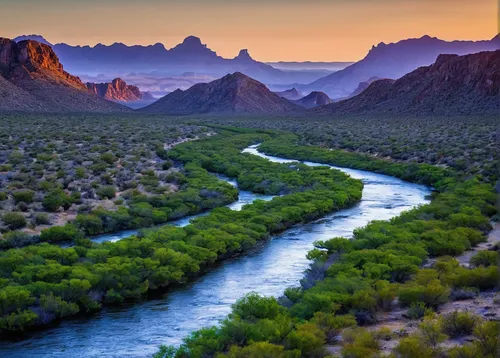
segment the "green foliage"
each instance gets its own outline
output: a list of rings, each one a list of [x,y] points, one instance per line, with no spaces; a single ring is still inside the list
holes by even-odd
[[[35,221],[36,225],[48,225],[50,224],[50,220],[49,216],[45,213],[37,213],[35,216]]]
[[[2,217],[3,222],[12,230],[23,228],[27,223],[24,215],[20,213],[16,212],[6,212]]]
[[[58,243],[56,242],[72,241],[82,237],[82,234],[75,225],[67,224],[64,226],[58,226],[52,227],[42,230],[40,237],[42,242],[53,242]]]
[[[47,211],[52,212],[56,212],[59,208],[63,207],[64,209],[68,209],[71,205],[71,199],[64,191],[59,189],[56,189],[49,192],[44,198],[42,202],[43,206]]]
[[[115,197],[116,193],[116,188],[113,186],[100,186],[97,191],[97,195],[102,199],[111,199]]]
[[[31,203],[33,200],[35,192],[31,190],[25,189],[20,189],[22,190],[17,190],[12,193],[13,198],[16,203],[22,202],[27,203]]]
[[[462,312],[457,311],[444,315],[440,317],[440,324],[444,333],[453,338],[464,336],[472,334],[476,326],[480,321],[478,317],[472,314],[467,312]]]
[[[495,265],[497,264],[499,259],[499,256],[498,252],[494,251],[481,251],[476,254],[470,259],[470,265],[473,267],[477,267],[482,266],[486,267]]]

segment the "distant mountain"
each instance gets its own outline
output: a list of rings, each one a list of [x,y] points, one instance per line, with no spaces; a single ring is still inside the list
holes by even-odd
[[[308,109],[326,105],[333,103],[333,102],[325,93],[321,92],[311,92],[310,94],[298,100],[291,101],[294,103],[303,107],[308,108]]]
[[[92,47],[88,46],[73,46],[63,43],[51,45],[60,59],[69,71],[76,74],[93,76],[101,74],[116,76],[117,75],[123,76],[132,72],[156,73],[160,76],[177,76],[188,72],[192,73],[209,75],[215,78],[221,77],[228,73],[241,72],[268,84],[308,83],[326,75],[325,71],[316,71],[306,70],[288,71],[277,69],[267,64],[255,60],[249,55],[248,50],[242,50],[236,58],[228,59],[222,57],[202,43],[200,38],[193,36],[188,36],[183,42],[170,49],[166,49],[164,45],[159,43],[148,46],[130,46],[120,43],[115,43],[109,46],[101,44]],[[39,35],[26,35],[21,38],[39,39],[51,44]]]
[[[370,84],[376,81],[381,79],[381,78],[374,76],[375,77],[371,77],[368,81],[361,82],[355,90],[348,96],[344,98],[338,99],[337,101],[348,99],[356,96],[360,94],[370,86]]]
[[[129,85],[128,86],[126,82],[119,78],[115,78],[112,82],[102,83],[92,83],[90,82],[86,83],[87,88],[93,93],[102,98],[112,101],[126,102],[143,101],[154,101],[154,97],[149,93],[145,92],[146,93],[141,92],[137,86]]]
[[[381,80],[373,82],[368,88],[359,95],[350,99],[316,109],[317,114],[375,114],[448,115],[500,113],[500,51],[494,51],[462,56],[454,55],[440,55],[433,65],[420,68],[397,80]]]
[[[0,98],[0,110],[7,110],[32,111],[30,110],[57,112],[112,112],[129,111],[124,107],[102,99],[90,93],[84,83],[77,77],[73,76],[64,70],[62,65],[50,46],[31,40],[21,41],[17,43],[9,39],[0,38],[0,75],[3,79],[0,83],[2,92],[6,94]]]
[[[295,88],[294,88],[280,92],[275,92],[277,95],[288,100],[292,100],[291,101],[300,99],[305,96]]]
[[[316,70],[314,71],[323,70],[329,72],[335,72],[343,69],[353,64],[355,62],[317,62],[307,61],[303,62],[291,61],[279,61],[277,62],[268,62],[266,63],[278,69],[287,70]]]
[[[334,99],[348,96],[354,91],[360,83],[368,80],[373,77],[397,79],[422,66],[427,66],[435,62],[439,54],[455,54],[462,55],[476,53],[483,51],[492,51],[500,49],[500,35],[489,41],[458,41],[448,42],[427,36],[417,39],[410,39],[390,44],[382,43],[372,49],[364,59],[344,69],[299,88],[303,91],[323,91]]]
[[[177,90],[167,95],[151,105],[139,110],[143,112],[176,115],[206,114],[215,115],[280,115],[301,113],[303,109],[270,91],[265,85],[241,73],[228,74],[222,78],[209,83],[197,84],[185,91]]]
[[[40,35],[33,34],[31,35],[24,35],[14,38],[13,41],[17,43],[18,42],[29,40],[35,41],[40,43],[45,44],[49,46],[54,46],[49,42],[44,38],[44,37]]]

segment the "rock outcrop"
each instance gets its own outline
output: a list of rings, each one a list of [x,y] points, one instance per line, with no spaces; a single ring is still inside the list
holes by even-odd
[[[155,100],[148,92],[142,93],[138,87],[133,85],[129,85],[123,80],[119,78],[115,78],[112,82],[102,83],[94,83],[88,82],[86,85],[89,90],[93,93],[100,97],[110,101],[127,102],[132,102],[144,100],[148,101]]]
[[[445,115],[496,114],[500,113],[500,50],[463,56],[453,55],[440,55],[433,65],[420,68],[395,81],[386,79],[373,82],[369,87],[360,94],[350,99],[319,108],[315,112],[323,114],[378,114]]]
[[[176,115],[207,114],[214,115],[287,115],[301,113],[303,109],[272,92],[263,84],[241,73],[237,72],[209,83],[197,84],[185,91],[177,90],[167,95],[151,105],[142,109],[143,112]]]
[[[0,109],[7,110],[15,106],[19,110],[34,110],[56,112],[104,112],[127,111],[125,107],[106,101],[90,93],[85,85],[79,78],[68,73],[64,69],[58,58],[50,46],[31,40],[17,42],[4,38],[0,38],[0,76],[10,84],[3,82],[2,91],[13,92],[13,86],[23,93],[28,94],[31,99],[36,102],[35,106],[23,104],[22,99],[11,96],[0,99]]]

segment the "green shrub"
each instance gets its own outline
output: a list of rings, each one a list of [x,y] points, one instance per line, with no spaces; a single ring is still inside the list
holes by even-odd
[[[51,191],[46,195],[42,201],[42,204],[45,209],[51,212],[55,212],[61,207],[67,209],[71,206],[72,200],[62,189],[56,189]]]
[[[12,230],[23,228],[27,223],[24,215],[20,213],[16,212],[8,212],[4,214],[3,213],[2,219],[7,226]]]
[[[115,197],[116,193],[116,188],[113,186],[101,186],[97,191],[97,195],[102,199],[111,199]]]
[[[38,225],[49,225],[50,223],[50,219],[48,214],[44,213],[37,213],[35,216],[35,224]]]
[[[102,220],[98,217],[94,215],[78,214],[75,221],[76,226],[82,230],[85,234],[90,235],[96,235],[102,233],[103,227]]]
[[[476,254],[470,259],[470,265],[473,267],[477,267],[482,266],[486,267],[490,266],[495,265],[498,263],[499,256],[498,252],[492,251],[481,251]]]
[[[0,192],[0,201],[3,201],[7,200],[8,196],[7,193],[4,192]]]
[[[83,237],[82,233],[73,225],[69,224],[64,225],[66,226],[56,226],[43,230],[42,231],[40,237],[41,241],[46,242],[57,242],[72,241]]]
[[[12,193],[12,195],[16,203],[22,202],[27,203],[31,203],[33,200],[35,192],[31,190],[25,189],[20,189],[22,190],[17,190]]]
[[[476,325],[480,322],[480,318],[468,312],[462,312],[457,311],[444,315],[440,316],[440,324],[443,332],[449,336],[453,338],[464,336],[472,334]]]

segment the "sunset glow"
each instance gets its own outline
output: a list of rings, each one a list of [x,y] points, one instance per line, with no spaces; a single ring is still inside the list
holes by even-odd
[[[497,0],[418,0],[359,0],[355,1],[335,0],[286,1],[282,0],[257,1],[243,0],[232,1],[170,0],[165,1],[147,0],[140,2],[110,0],[106,1],[16,0],[2,0],[0,28],[2,36],[13,37],[28,33],[41,34],[53,43],[62,42],[81,45],[120,42],[127,44],[150,44],[161,42],[168,48],[175,45],[188,35],[196,35],[223,57],[235,57],[241,48],[248,48],[253,57],[262,61],[288,60],[337,61],[357,60],[363,57],[374,44],[421,36],[426,34],[448,40],[476,40],[493,38],[498,30],[497,13]]]

